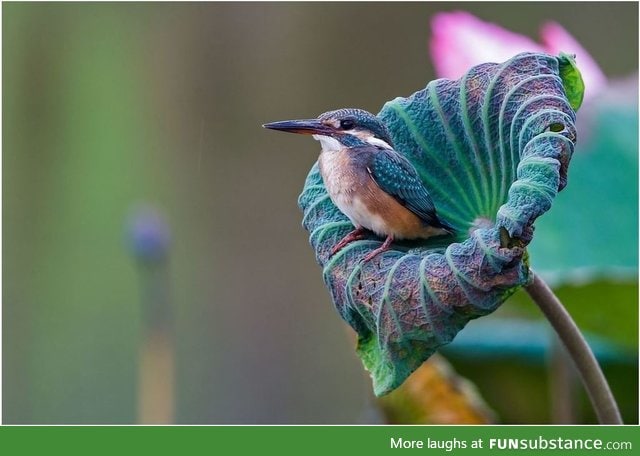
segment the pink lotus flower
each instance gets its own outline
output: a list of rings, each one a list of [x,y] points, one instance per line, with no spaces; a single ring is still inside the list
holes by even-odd
[[[462,76],[470,67],[485,62],[502,62],[521,52],[543,52],[556,55],[562,52],[576,55],[576,61],[582,74],[586,89],[584,97],[589,97],[598,93],[607,83],[605,75],[587,51],[561,26],[554,22],[546,22],[541,28],[540,33],[542,45],[525,36],[512,32],[492,23],[484,22],[466,11],[437,13],[431,21],[432,35],[430,46],[431,54],[438,77],[456,79]]]

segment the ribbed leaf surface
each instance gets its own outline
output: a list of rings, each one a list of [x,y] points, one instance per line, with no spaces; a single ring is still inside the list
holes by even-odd
[[[373,379],[375,393],[381,396],[397,387],[439,347],[450,342],[469,320],[492,312],[514,291],[529,280],[525,249],[532,237],[534,220],[549,209],[558,191],[566,185],[567,168],[575,142],[575,113],[568,102],[559,68],[566,68],[568,57],[526,53],[521,54],[502,64],[487,63],[473,68],[460,80],[435,80],[408,98],[399,98],[387,103],[379,114],[389,127],[395,147],[415,165],[432,196],[439,215],[455,227],[459,234],[455,242],[438,240],[394,244],[394,248],[367,262],[360,261],[369,251],[380,246],[381,240],[374,237],[352,243],[330,258],[331,248],[354,227],[330,200],[316,166],[312,167],[299,202],[304,214],[304,223],[338,313],[359,333],[358,353]]]

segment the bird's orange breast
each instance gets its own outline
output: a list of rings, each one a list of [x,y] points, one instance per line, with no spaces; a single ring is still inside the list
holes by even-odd
[[[321,174],[329,195],[334,203],[351,221],[357,227],[364,227],[383,237],[390,235],[398,239],[408,239],[425,238],[443,233],[442,230],[428,226],[416,215],[379,187],[372,178],[365,167],[361,167],[349,154],[348,150],[324,152],[320,155],[319,164]]]
[[[380,189],[371,178],[367,186],[367,191],[362,193],[357,204],[370,214],[369,218],[371,226],[366,227],[381,236],[392,235],[398,239],[410,239],[425,238],[442,233],[442,230],[428,226],[416,215],[391,196]]]

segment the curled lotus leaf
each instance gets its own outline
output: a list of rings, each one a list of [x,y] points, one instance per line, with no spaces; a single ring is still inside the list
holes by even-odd
[[[456,228],[456,236],[393,243],[392,249],[364,263],[363,258],[383,241],[374,236],[350,244],[331,257],[331,249],[354,227],[329,198],[316,163],[309,173],[299,203],[304,213],[303,225],[310,233],[310,240],[335,306],[341,316],[358,334],[357,353],[372,377],[375,395],[384,395],[397,387],[441,346],[449,343],[470,320],[492,312],[519,287],[531,281],[525,248],[532,239],[534,221],[550,208],[557,193],[566,185],[568,166],[575,144],[575,113],[567,96],[560,68],[566,68],[566,57],[524,52],[503,63],[486,63],[472,68],[459,80],[437,79],[407,98],[398,98],[386,103],[378,115],[388,125],[395,148],[413,163],[430,192],[440,217]]]

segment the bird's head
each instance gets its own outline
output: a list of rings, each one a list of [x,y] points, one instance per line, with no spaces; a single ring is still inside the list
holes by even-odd
[[[371,145],[391,149],[393,146],[388,129],[378,117],[364,110],[349,108],[326,112],[314,119],[295,120],[275,122],[263,125],[265,128],[294,133],[311,135],[322,143],[323,150],[328,151],[367,145]]]

